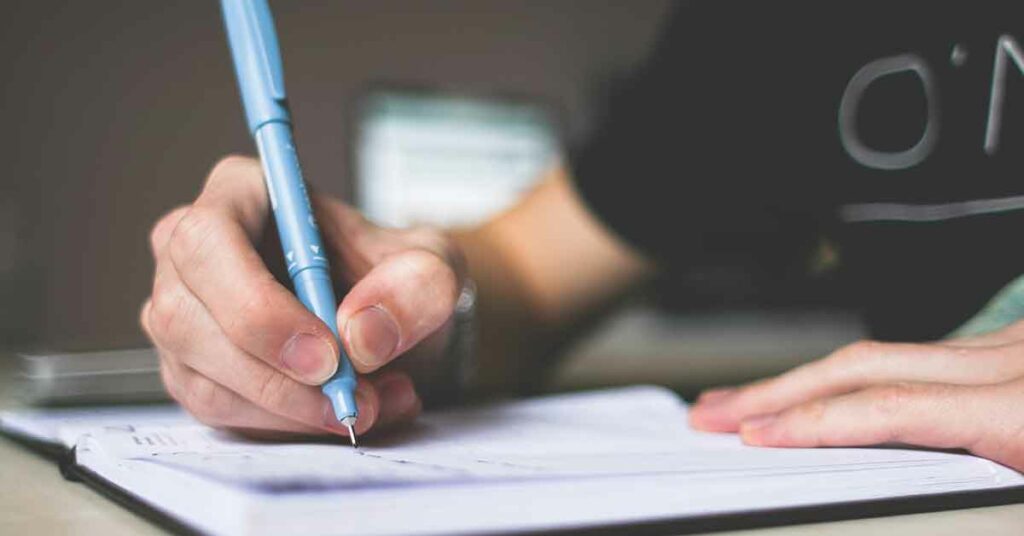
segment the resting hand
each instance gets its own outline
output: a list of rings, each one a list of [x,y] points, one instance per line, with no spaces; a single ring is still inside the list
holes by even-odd
[[[301,305],[292,292],[275,279],[254,246],[270,228],[268,200],[257,160],[230,156],[213,169],[200,196],[192,204],[172,211],[157,223],[150,236],[156,267],[152,293],[139,315],[143,327],[159,351],[162,377],[169,393],[199,420],[211,425],[257,433],[346,434],[318,386],[336,371],[339,345],[326,325]],[[384,367],[416,346],[440,345],[457,299],[462,279],[461,257],[449,238],[425,228],[403,231],[375,227],[354,210],[335,200],[313,195],[312,200],[335,277],[350,288],[336,312],[343,343],[361,375],[356,394],[360,412],[356,433],[412,419],[422,406],[407,368],[403,362]],[[277,247],[267,254],[281,257]]]
[[[762,446],[787,447],[852,446],[898,443],[946,449],[963,449],[1019,470],[1024,469],[1024,320],[988,334],[925,344],[885,343],[867,341],[854,343],[821,360],[804,365],[782,375],[739,388],[713,390],[703,393],[690,413],[690,424],[703,431],[738,432],[745,443]]]

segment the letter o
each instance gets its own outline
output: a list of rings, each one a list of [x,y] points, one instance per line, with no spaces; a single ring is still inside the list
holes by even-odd
[[[865,65],[855,73],[848,83],[841,100],[839,108],[839,128],[840,140],[848,155],[859,163],[867,167],[885,170],[895,170],[908,168],[917,165],[927,158],[934,148],[939,136],[939,112],[933,76],[925,61],[915,54],[905,54],[875,60]],[[928,119],[922,136],[915,145],[903,151],[893,152],[878,151],[870,148],[862,142],[856,130],[856,118],[861,99],[869,85],[880,78],[905,71],[913,72],[918,76],[922,84],[927,104]]]

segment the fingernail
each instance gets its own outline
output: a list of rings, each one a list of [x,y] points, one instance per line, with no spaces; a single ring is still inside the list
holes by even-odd
[[[735,432],[738,427],[738,423],[729,415],[724,415],[720,412],[716,412],[707,406],[703,405],[699,405],[693,407],[688,414],[688,420],[690,425],[695,429],[708,432],[727,433]]]
[[[324,426],[336,433],[347,436],[348,434],[348,428],[338,420],[331,403],[325,400],[322,413]]]
[[[420,403],[414,387],[410,380],[401,376],[396,376],[378,386],[382,408],[382,415],[389,419],[400,418],[414,411]]]
[[[285,345],[281,359],[284,366],[293,371],[301,378],[308,382],[318,384],[328,379],[337,370],[337,357],[331,345],[320,338],[309,334],[300,333],[294,336]]]
[[[738,388],[730,389],[715,389],[702,393],[689,412],[689,421],[691,426],[699,430],[711,432],[735,432],[740,424],[735,416],[735,412],[730,406],[740,392]]]
[[[362,434],[374,426],[378,418],[379,413],[377,407],[370,403],[370,398],[363,389],[357,389],[356,394],[356,401],[359,412],[359,416],[357,420],[356,429],[357,434]],[[361,380],[359,385],[364,386]]]
[[[372,306],[357,312],[346,324],[345,335],[354,359],[367,366],[378,366],[384,364],[392,355],[399,343],[399,331],[397,325],[389,313],[380,307]]]
[[[712,389],[701,393],[696,402],[696,404],[704,406],[712,406],[721,404],[731,399],[737,390],[733,388],[720,388],[718,389]]]
[[[768,414],[754,417],[742,421],[741,428],[744,433],[749,432],[755,432],[769,426],[775,422],[778,418],[777,414]]]
[[[359,411],[359,415],[357,419],[355,429],[358,436],[364,433],[375,424],[377,412],[370,400],[362,389],[357,389],[355,394],[357,407]],[[349,434],[348,427],[341,423],[335,414],[333,406],[329,401],[325,400],[323,411],[323,420],[325,427],[331,430],[347,437]]]
[[[772,446],[772,426],[777,420],[777,414],[768,414],[751,418],[743,421],[740,426],[739,433],[742,440],[745,444],[753,446]]]

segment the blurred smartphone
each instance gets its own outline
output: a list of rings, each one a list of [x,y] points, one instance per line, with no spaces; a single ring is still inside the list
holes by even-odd
[[[153,348],[130,349],[72,353],[19,353],[19,397],[30,404],[47,406],[163,402],[170,400],[162,387],[157,354]]]

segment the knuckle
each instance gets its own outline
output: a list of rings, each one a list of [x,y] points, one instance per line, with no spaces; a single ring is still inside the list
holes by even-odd
[[[278,312],[281,308],[275,307],[269,291],[258,285],[247,293],[247,298],[237,304],[237,308],[229,321],[224,323],[224,331],[228,338],[237,343],[282,323],[278,318]]]
[[[260,407],[271,409],[289,409],[288,398],[289,379],[282,374],[275,372],[271,372],[266,374],[259,382],[256,390],[255,401]]]
[[[215,217],[207,211],[198,207],[193,207],[184,214],[172,233],[168,244],[170,257],[174,265],[179,268],[196,264],[202,262],[209,248],[209,244],[216,232],[217,221]]]
[[[855,363],[874,355],[878,352],[880,345],[877,341],[867,340],[860,340],[847,345],[841,348],[830,356],[831,360],[839,364],[848,364]]]
[[[436,303],[446,310],[453,308],[459,292],[457,275],[452,267],[439,255],[429,250],[419,249],[411,252],[404,258],[412,284],[429,292],[432,303]]]
[[[151,251],[155,254],[159,253],[166,245],[174,229],[177,225],[184,213],[188,210],[189,206],[182,205],[164,214],[153,226],[149,235],[149,240]]]
[[[184,326],[188,321],[190,305],[184,287],[180,285],[174,285],[170,288],[162,287],[155,292],[151,299],[151,304],[148,308],[148,317],[145,322],[151,335],[162,345],[172,348],[179,348],[183,336],[188,336],[187,331]]]
[[[918,390],[918,387],[908,382],[900,382],[881,387],[877,387],[870,390],[869,394],[874,410],[879,414],[883,416],[890,416],[898,414],[905,409]]]
[[[185,408],[203,423],[213,425],[226,423],[232,415],[233,398],[226,389],[210,379],[197,373],[192,373],[186,381],[182,392]]]
[[[845,381],[862,377],[870,376],[871,370],[883,365],[885,344],[870,340],[862,340],[850,344],[838,350],[826,359],[821,370],[831,377],[839,381]]]
[[[917,393],[917,387],[911,384],[901,383],[875,388],[868,393],[870,400],[870,405],[875,415],[875,419],[883,424],[876,441],[880,443],[900,442],[906,433],[906,424],[901,416],[906,410],[911,399]]]
[[[807,425],[812,429],[816,429],[818,424],[824,421],[828,408],[828,403],[824,400],[816,400],[799,406],[795,411],[796,416],[798,420]]]

